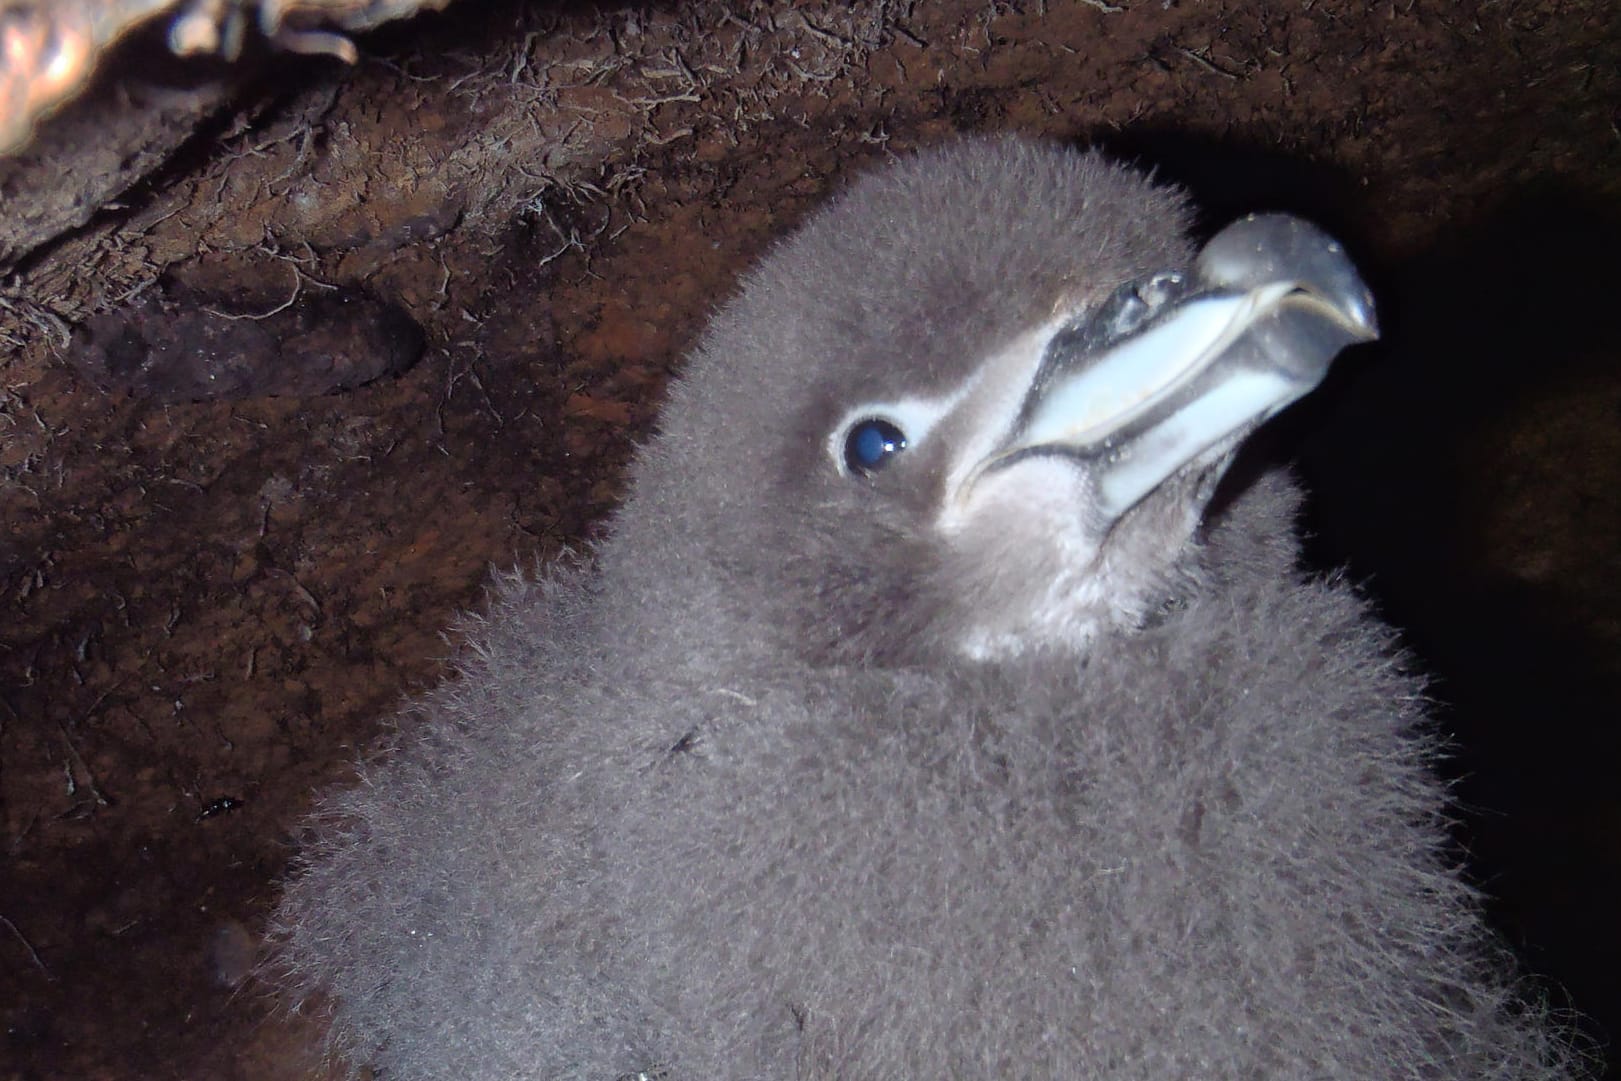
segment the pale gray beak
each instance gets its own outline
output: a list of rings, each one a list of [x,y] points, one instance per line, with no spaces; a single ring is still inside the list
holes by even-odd
[[[1060,331],[1049,344],[1025,402],[1013,442],[998,454],[999,464],[1032,453],[1060,453],[1093,460],[1099,512],[1115,519],[1184,467],[1226,454],[1243,435],[1317,386],[1343,347],[1378,337],[1372,296],[1339,244],[1312,224],[1282,214],[1250,215],[1223,229],[1202,249],[1190,273],[1165,272],[1124,287],[1081,323]]]

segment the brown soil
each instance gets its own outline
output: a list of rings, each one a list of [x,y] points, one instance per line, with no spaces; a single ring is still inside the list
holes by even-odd
[[[264,56],[233,100],[81,223],[16,243],[0,293],[0,521],[0,867],[0,1079],[320,1077],[310,1033],[274,1014],[246,970],[313,791],[341,780],[402,697],[439,679],[455,612],[475,604],[490,565],[527,564],[586,541],[616,499],[630,446],[651,424],[665,379],[742,268],[855,170],[955,132],[1016,130],[1098,141],[1193,186],[1215,223],[1241,208],[1280,207],[1312,215],[1347,238],[1381,291],[1387,333],[1274,433],[1314,482],[1314,558],[1366,578],[1438,680],[1469,815],[1460,833],[1509,940],[1601,1039],[1621,1032],[1621,790],[1613,781],[1621,761],[1621,326],[1614,318],[1621,222],[1621,21],[1606,1],[1257,4],[1059,0],[1041,4],[537,6],[467,1],[365,38],[358,68]],[[141,78],[139,39],[111,67],[102,94]],[[40,189],[0,174],[8,217]]]

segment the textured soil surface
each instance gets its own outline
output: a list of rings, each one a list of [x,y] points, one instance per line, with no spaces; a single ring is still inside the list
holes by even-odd
[[[490,566],[526,565],[587,541],[619,495],[629,449],[654,419],[664,382],[741,270],[855,171],[960,131],[1023,131],[1103,144],[1193,188],[1214,227],[1239,210],[1281,207],[1314,217],[1345,238],[1380,293],[1386,340],[1349,356],[1323,390],[1269,433],[1312,481],[1313,560],[1365,579],[1431,672],[1463,804],[1458,836],[1502,930],[1549,993],[1582,1013],[1598,1041],[1621,1031],[1621,323],[1613,316],[1621,287],[1621,18],[1606,0],[1223,3],[1188,0],[1050,0],[1039,3],[534,5],[465,0],[361,39],[358,66],[257,54],[222,94],[187,83],[221,74],[146,62],[152,41],[129,41],[89,99],[55,119],[82,147],[99,102],[228,101],[156,152],[111,194],[45,155],[0,172],[0,217],[21,224],[49,187],[86,210],[61,226],[4,231],[0,306],[0,1079],[223,1078],[264,1081],[325,1076],[310,1031],[277,1016],[248,971],[313,792],[341,780],[402,697],[441,678],[457,611],[476,605]]]

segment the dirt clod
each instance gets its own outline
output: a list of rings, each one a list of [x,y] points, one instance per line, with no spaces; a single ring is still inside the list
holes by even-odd
[[[118,391],[164,404],[270,396],[313,396],[361,386],[385,375],[397,375],[415,364],[424,348],[422,330],[405,310],[349,288],[308,289],[295,270],[291,295],[280,302],[213,296],[179,286],[150,290],[128,307],[89,318],[75,335],[68,361],[102,391]]]

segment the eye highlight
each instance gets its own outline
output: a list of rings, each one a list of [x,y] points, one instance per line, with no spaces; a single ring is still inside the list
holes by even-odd
[[[857,423],[850,428],[845,440],[844,461],[847,469],[854,474],[869,475],[885,467],[894,456],[907,447],[906,435],[895,424],[880,418],[868,418]]]

